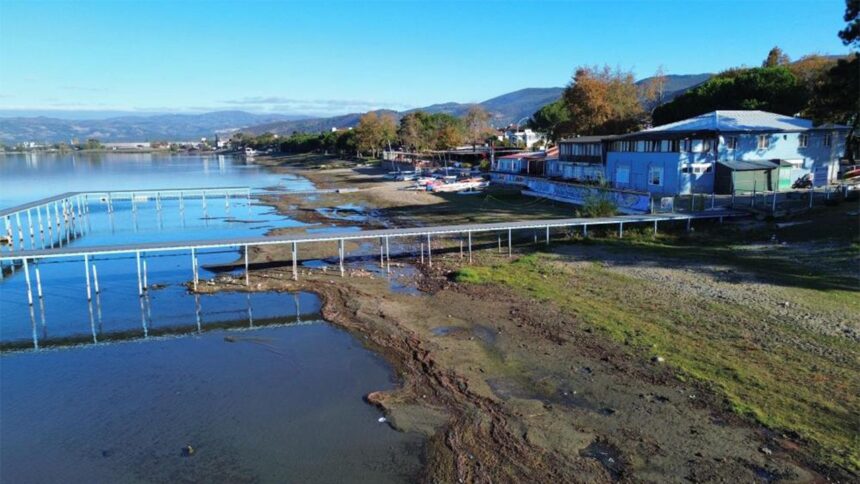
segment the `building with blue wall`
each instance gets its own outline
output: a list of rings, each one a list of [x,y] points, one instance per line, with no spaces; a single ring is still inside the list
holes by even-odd
[[[603,139],[602,144],[605,154],[604,178],[615,188],[648,192],[661,195],[700,193],[729,193],[733,190],[786,190],[796,179],[809,175],[817,186],[832,182],[837,176],[839,159],[843,156],[848,128],[840,125],[813,126],[810,120],[761,111],[715,111],[692,118],[626,135]],[[730,173],[727,183],[716,183],[719,163],[720,171]],[[741,171],[761,171],[762,177],[737,177]],[[742,180],[760,180],[764,186],[738,186]]]

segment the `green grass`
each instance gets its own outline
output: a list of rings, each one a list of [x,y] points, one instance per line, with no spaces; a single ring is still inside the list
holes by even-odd
[[[563,310],[576,315],[582,324],[595,327],[614,341],[627,345],[644,356],[661,355],[676,370],[681,379],[694,378],[706,383],[723,396],[733,412],[753,418],[770,428],[794,432],[809,442],[815,459],[827,465],[838,466],[856,472],[860,469],[860,368],[860,351],[856,344],[843,338],[822,336],[788,325],[763,323],[770,318],[765,309],[731,304],[706,296],[669,295],[656,284],[608,270],[597,264],[590,264],[573,270],[553,255],[531,254],[510,262],[460,269],[454,279],[463,283],[504,285],[538,300],[553,302]],[[832,288],[802,288],[810,299],[825,298],[840,311],[855,311],[858,292]]]

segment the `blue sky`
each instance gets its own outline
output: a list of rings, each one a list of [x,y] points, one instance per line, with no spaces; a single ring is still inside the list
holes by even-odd
[[[714,72],[736,65],[758,65],[772,46],[780,45],[793,59],[809,53],[847,53],[835,33],[843,26],[844,0],[716,1],[464,1],[456,2],[408,1],[246,1],[224,2],[196,0],[148,1],[80,1],[0,0],[0,110],[18,109],[155,111],[199,111],[231,109],[324,115],[383,108],[401,109],[448,101],[475,102],[524,87],[563,86],[576,66],[584,64],[607,64],[633,70],[638,78],[649,76],[661,64],[669,74]]]

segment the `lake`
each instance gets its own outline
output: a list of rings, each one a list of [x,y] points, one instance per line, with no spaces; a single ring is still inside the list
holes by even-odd
[[[395,431],[379,419],[382,413],[362,400],[368,392],[393,388],[398,384],[390,367],[351,335],[320,319],[320,299],[312,293],[228,293],[192,296],[182,285],[191,278],[191,262],[187,252],[146,255],[149,284],[159,284],[138,298],[135,258],[124,256],[97,257],[89,261],[98,267],[100,294],[87,302],[82,259],[51,259],[38,264],[44,297],[29,307],[22,270],[6,271],[0,285],[0,480],[7,482],[82,481],[91,482],[173,482],[180,480],[235,482],[401,482],[413,480],[420,470],[422,438]],[[254,195],[267,190],[309,190],[313,184],[293,175],[276,173],[229,156],[102,154],[15,155],[0,157],[0,209],[67,191],[125,190],[248,186]],[[115,203],[113,213],[97,200],[91,200],[84,236],[69,243],[77,246],[263,235],[273,228],[304,226],[249,197],[230,200],[187,200],[181,210],[176,201],[165,200],[159,210],[154,203]],[[234,250],[199,252],[202,279],[215,276],[205,266],[234,261],[240,254]],[[195,450],[190,456],[182,449],[189,444]]]

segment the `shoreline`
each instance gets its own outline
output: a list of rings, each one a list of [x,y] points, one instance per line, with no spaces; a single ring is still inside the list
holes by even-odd
[[[671,481],[704,476],[749,480],[765,474],[791,480],[810,480],[851,475],[835,467],[824,467],[809,456],[807,446],[796,436],[777,434],[732,412],[720,394],[703,382],[680,380],[672,368],[655,364],[614,343],[554,305],[535,305],[526,294],[452,282],[451,277],[462,266],[453,241],[439,240],[453,250],[434,253],[435,268],[396,259],[419,270],[415,278],[423,296],[392,294],[384,278],[352,270],[347,278],[304,267],[298,283],[290,281],[289,268],[272,267],[251,271],[252,290],[308,290],[322,297],[324,319],[346,329],[387,360],[404,382],[400,389],[368,394],[367,401],[382,408],[396,429],[421,432],[429,439],[424,481],[538,481],[607,482],[620,478],[642,476],[642,463],[653,459],[654,444],[664,456],[657,459]],[[423,200],[397,200],[374,182],[372,173],[364,169],[312,170],[279,165],[276,169],[304,176],[321,188],[356,185],[365,189],[349,196],[289,197],[267,201],[282,213],[313,223],[338,223],[313,210],[347,200],[377,210],[385,223],[404,223],[446,217],[446,201],[439,201],[437,195],[418,193]],[[671,420],[664,410],[641,408],[644,394],[646,408],[681,390],[698,397],[687,402],[670,397],[671,406],[695,423],[686,436],[661,427]],[[631,413],[639,415],[636,426],[607,431],[598,420]],[[604,408],[558,388],[571,383],[584,386],[598,400],[615,402]],[[264,260],[275,266],[290,257],[273,246],[252,254],[252,263]],[[487,249],[476,254],[476,266],[511,263]],[[582,353],[569,345],[575,341],[587,347],[584,365],[566,367],[566,358],[583,359]],[[618,395],[615,386],[643,389],[637,395]],[[709,443],[693,455],[706,428]],[[605,388],[595,388],[596,374],[603,374]],[[630,439],[647,428],[655,435]],[[218,286],[207,290],[248,290]],[[486,331],[488,320],[497,326],[494,331]],[[334,253],[324,248],[318,254]],[[557,321],[550,328],[545,321]]]

